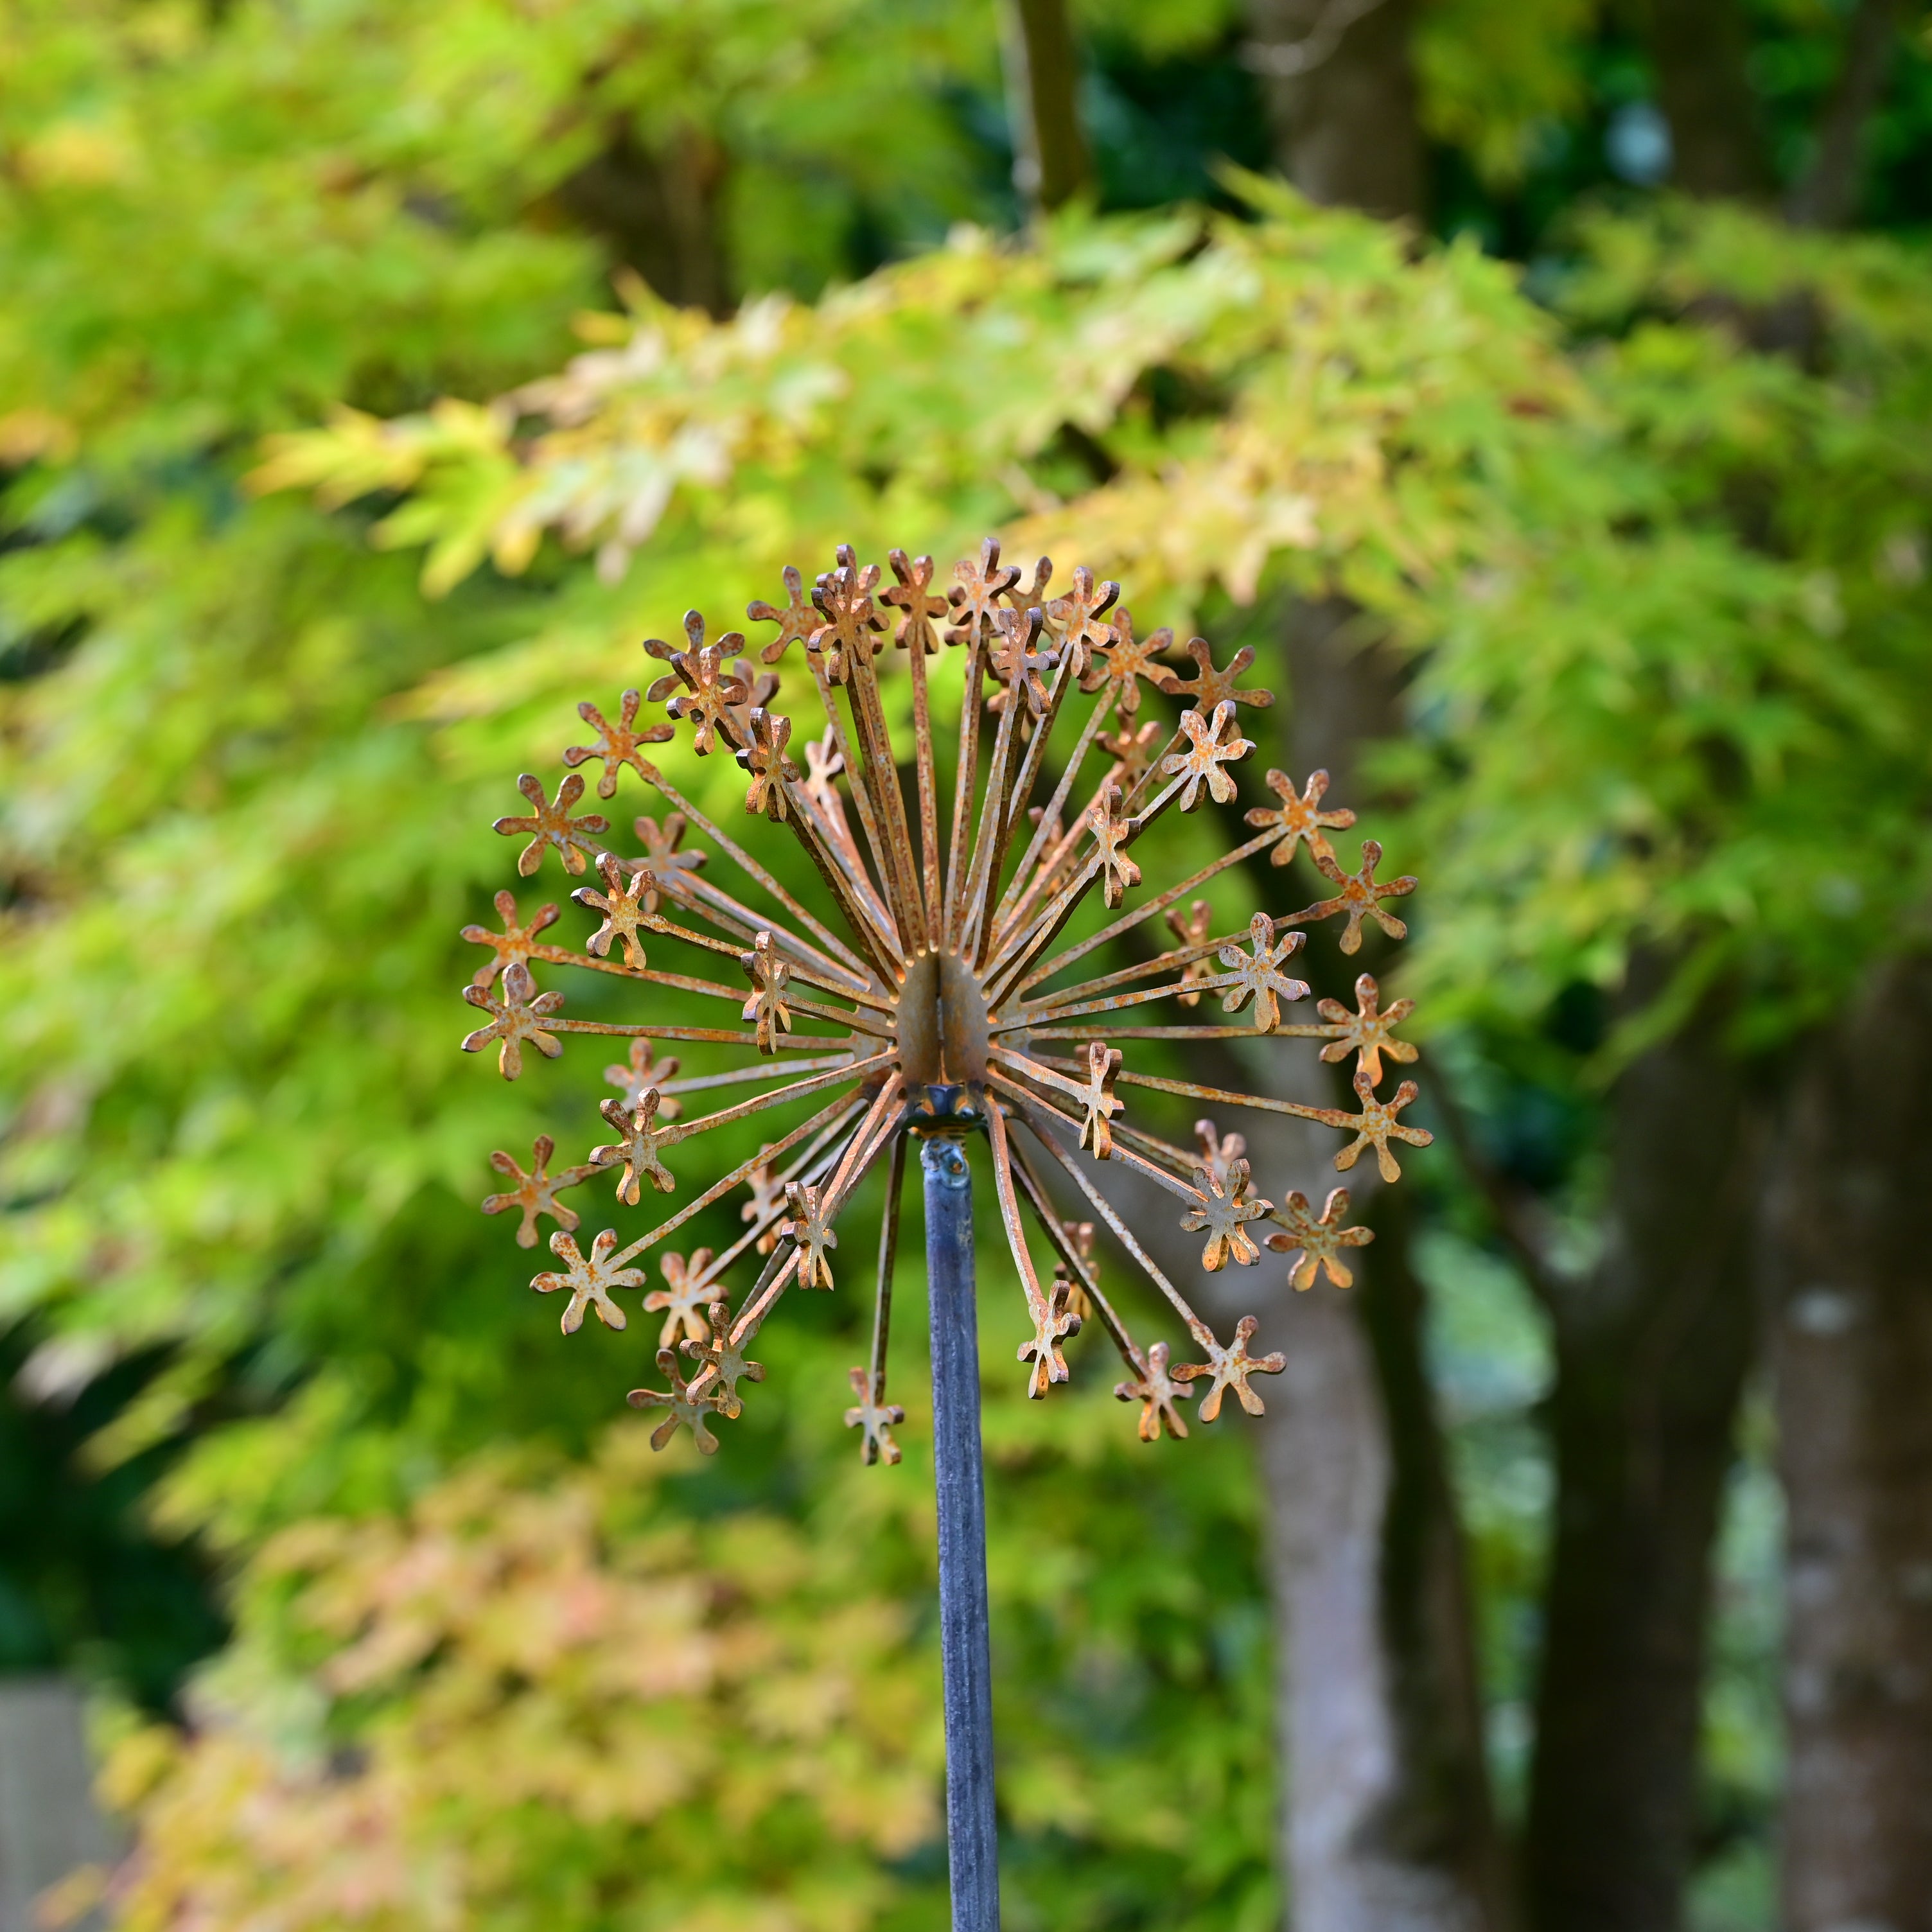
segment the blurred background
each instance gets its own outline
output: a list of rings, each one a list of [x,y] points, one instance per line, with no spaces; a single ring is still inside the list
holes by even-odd
[[[1418,891],[1406,946],[1363,956],[1418,1011],[1428,1150],[1359,1203],[1377,1233],[1352,1288],[1292,1292],[1274,1256],[1237,1286],[1291,1362],[1262,1418],[1143,1445],[1090,1334],[1049,1402],[1024,1401],[990,1229],[982,1279],[1004,1886],[1011,1926],[1357,1932],[1932,1932],[1932,866],[1931,23],[1914,0],[0,0],[0,1926],[96,1915],[132,1926],[890,1932],[944,1924],[937,1640],[919,1270],[902,1269],[902,1465],[863,1469],[842,1422],[863,1298],[815,1297],[760,1338],[770,1372],[716,1458],[650,1452],[620,1400],[657,1346],[653,1320],[559,1341],[509,1222],[476,1210],[540,1132],[580,1160],[604,1074],[584,1052],[510,1084],[455,1049],[493,892],[562,898],[560,876],[519,882],[489,823],[628,684],[693,603],[720,629],[836,546],[1054,559],[1121,580],[1138,621],[1256,652],[1256,766],[1321,767]],[[1293,880],[1232,877],[1231,913],[1319,889],[1304,860]],[[1262,1190],[1328,1182],[1254,1136]],[[740,808],[734,772],[677,766],[716,813]]]

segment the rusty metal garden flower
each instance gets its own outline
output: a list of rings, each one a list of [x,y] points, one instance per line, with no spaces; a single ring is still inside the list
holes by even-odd
[[[1385,1180],[1400,1172],[1392,1145],[1430,1138],[1399,1118],[1414,1083],[1378,1099],[1384,1060],[1414,1058],[1364,974],[1355,1012],[1324,1000],[1322,1024],[1287,1023],[1310,989],[1290,970],[1313,924],[1339,916],[1342,951],[1356,951],[1365,918],[1397,938],[1406,928],[1382,902],[1412,892],[1414,880],[1377,880],[1378,844],[1345,873],[1325,834],[1352,825],[1352,813],[1322,808],[1328,775],[1265,774],[1276,803],[1247,812],[1256,833],[1171,884],[1148,875],[1144,837],[1166,814],[1233,804],[1252,745],[1237,719],[1273,697],[1240,684],[1251,652],[1219,669],[1198,638],[1186,678],[1159,664],[1172,635],[1136,637],[1116,586],[1076,569],[1068,594],[1048,599],[1044,559],[1027,585],[990,540],[939,596],[930,560],[892,552],[892,587],[844,549],[811,590],[788,569],[784,604],[753,604],[748,618],[778,627],[760,655],[769,666],[801,650],[818,728],[775,710],[778,682],[688,613],[685,649],[646,644],[664,670],[649,688],[704,756],[734,755],[747,778],[741,836],[716,822],[642,753],[674,728],[637,728],[638,693],[622,694],[615,726],[586,703],[598,743],[564,752],[566,766],[602,760],[602,798],[630,774],[662,797],[664,815],[635,820],[640,856],[617,850],[602,814],[574,815],[584,778],[517,781],[531,811],[500,820],[528,877],[554,850],[596,922],[578,948],[548,942],[554,905],[522,923],[508,893],[497,897],[505,931],[464,930],[493,954],[463,996],[490,1016],[463,1045],[496,1046],[506,1077],[579,1033],[628,1040],[601,1112],[616,1136],[554,1178],[542,1142],[531,1172],[494,1156],[516,1186],[486,1204],[559,1220],[539,1290],[569,1292],[563,1326],[627,1324],[613,1291],[644,1287],[650,1252],[736,1190],[748,1191],[734,1240],[661,1258],[659,1364],[670,1387],[633,1391],[632,1405],[657,1412],[656,1446],[686,1428],[707,1454],[763,1370],[744,1353],[788,1288],[832,1288],[850,1278],[836,1224],[870,1169],[887,1168],[869,1361],[850,1378],[865,1460],[896,1463],[902,1409],[886,1399],[891,1294],[907,1142],[923,1144],[956,1924],[984,1924],[992,1856],[976,1317],[966,1139],[982,1135],[1025,1318],[1016,1353],[1034,1398],[1070,1377],[1065,1345],[1094,1318],[1123,1358],[1143,1441],[1175,1437],[1221,1413],[1226,1395],[1253,1414],[1284,1357],[1255,1351],[1252,1315],[1222,1342],[1096,1182],[1095,1168],[1118,1163],[1166,1196],[1210,1271],[1255,1265],[1262,1245],[1295,1252],[1298,1287],[1364,1240],[1338,1190],[1318,1222],[1299,1193],[1276,1202],[1256,1192],[1240,1139],[1201,1122],[1194,1150],[1170,1143],[1131,1118],[1134,1090],[1304,1118],[1350,1133],[1338,1169],[1372,1148]],[[1354,1056],[1358,1112],[1201,1085],[1130,1065],[1136,1043],[1296,1037],[1323,1041],[1324,1059]],[[1244,861],[1289,858],[1300,841],[1336,893],[1216,934],[1203,888]],[[565,1018],[559,990],[537,991],[536,969],[564,964],[728,1007],[713,1027],[664,1018]],[[1048,1174],[1126,1250],[1187,1337],[1142,1342],[1098,1277],[1090,1226],[1060,1218]],[[620,1247],[608,1229],[584,1252],[556,1192],[609,1169],[628,1207],[682,1195],[676,1210]],[[965,653],[950,812],[943,814],[928,668],[943,643]],[[687,1149],[705,1133],[770,1112],[790,1120],[748,1159],[712,1174]],[[910,687],[910,785],[890,734],[880,683],[898,650]],[[808,905],[752,848],[787,839],[801,848],[822,889]],[[652,1042],[737,1063],[686,1076]],[[742,1084],[756,1091],[709,1112],[686,1112],[682,1100]],[[1143,717],[1144,683],[1184,706],[1171,726]],[[1199,1018],[1149,1024],[1142,1011],[1170,1000]],[[735,892],[718,878],[714,857],[742,875]],[[1082,977],[1108,950],[1129,962]]]

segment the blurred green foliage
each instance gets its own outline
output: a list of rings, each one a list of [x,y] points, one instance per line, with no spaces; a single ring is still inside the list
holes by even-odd
[[[1100,10],[1089,100],[1108,205],[1198,195],[1219,208],[1066,217],[1030,249],[961,219],[1007,213],[991,14],[932,3],[13,4],[0,11],[1,1313],[21,1454],[61,1458],[87,1526],[59,1548],[10,1534],[0,1642],[10,1663],[76,1658],[158,1706],[212,1641],[206,1552],[254,1561],[236,1598],[239,1642],[196,1705],[203,1741],[130,1733],[122,1771],[171,1854],[128,1906],[158,1920],[208,1884],[335,1923],[367,1876],[331,1862],[352,1846],[396,1923],[422,1903],[381,1892],[431,1834],[441,1910],[508,1924],[662,1910],[640,1873],[681,1876],[691,1923],[904,1924],[932,1910],[935,1661],[916,1447],[897,1470],[860,1472],[837,1422],[858,1316],[843,1297],[806,1302],[770,1333],[770,1377],[716,1462],[640,1467],[630,1432],[604,1432],[650,1328],[565,1345],[521,1289],[530,1271],[475,1202],[492,1184],[482,1156],[550,1130],[567,1150],[603,1090],[595,1058],[510,1089],[455,1052],[466,920],[487,918],[511,849],[484,828],[577,735],[568,706],[640,680],[636,640],[701,602],[718,626],[842,539],[964,554],[986,530],[1120,577],[1142,624],[1269,636],[1282,598],[1341,587],[1417,656],[1417,738],[1386,754],[1393,868],[1425,871],[1417,983],[1438,1028],[1429,1051],[1474,1100],[1480,1126],[1586,1223],[1588,1078],[1606,1063],[1592,1013],[1632,946],[1662,944],[1684,963],[1652,1024],[1721,976],[1744,992],[1741,1039],[1762,1042],[1826,1009],[1923,899],[1930,284],[1921,252],[1894,241],[1795,236],[1766,221],[1666,202],[1558,229],[1577,188],[1605,182],[1601,130],[1639,96],[1610,18],[1573,0],[1446,0],[1424,13],[1425,112],[1442,144],[1443,226],[1548,248],[1533,285],[1466,241],[1412,250],[1225,169],[1260,160],[1260,116],[1233,11],[1144,1]],[[1266,1603],[1255,1550],[1256,1498],[1239,1438],[1148,1454],[1089,1352],[1078,1394],[1024,1407],[997,1322],[986,1324],[1000,1726],[1016,1924],[1260,1927],[1273,1912]],[[1543,1475],[1529,1417],[1546,1372],[1532,1330],[1442,1167],[1426,1264],[1439,1293],[1436,1340],[1483,1590],[1499,1765],[1514,1763],[1532,1642]],[[573,214],[568,184],[621,129],[656,154],[713,142],[728,158],[720,216],[735,288],[754,298],[718,322],[608,294],[608,242]],[[640,1685],[628,1619],[652,1615],[664,1551],[693,1589],[680,1640],[790,1660],[800,1702],[764,1704],[711,1661],[687,1681]],[[1742,1586],[1722,1661],[1712,1748],[1750,1832],[1761,1822],[1766,1737],[1756,1598]],[[571,1740],[630,1684],[650,1735],[696,1741],[685,1783],[622,1808]],[[863,1780],[806,1682],[844,1605],[866,1659],[818,1674],[860,1701],[875,1733],[876,1813],[839,1799]],[[1888,220],[1923,213],[1923,64],[1906,64],[1888,106],[1874,196]],[[1790,7],[1761,21],[1780,127],[1815,105],[1829,25]],[[730,1855],[735,1833],[781,1848],[793,1918],[775,1918],[777,1874]],[[903,1390],[917,1388],[918,1270],[902,1268]],[[463,1586],[514,1575],[522,1624],[492,1620]],[[736,774],[680,770],[721,817],[738,809]],[[1760,1492],[1726,1561],[1761,1577]],[[708,1754],[723,1725],[756,1741],[742,1780]],[[136,1537],[127,1500],[158,1472],[157,1539]],[[266,1794],[253,1837],[227,1798]],[[527,1761],[532,1782],[500,1790],[488,1774]],[[436,1550],[452,1564],[429,1583],[410,1568]]]

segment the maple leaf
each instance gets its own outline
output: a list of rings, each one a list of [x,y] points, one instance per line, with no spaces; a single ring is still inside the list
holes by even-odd
[[[492,1167],[514,1183],[509,1190],[488,1196],[482,1204],[482,1212],[494,1215],[514,1208],[521,1210],[521,1222],[514,1237],[519,1246],[533,1248],[538,1240],[537,1216],[547,1213],[563,1231],[574,1231],[579,1224],[579,1214],[556,1199],[557,1190],[578,1184],[584,1177],[581,1170],[554,1178],[546,1172],[555,1146],[551,1136],[537,1136],[533,1143],[532,1167],[527,1173],[508,1152],[494,1150],[488,1157]]]
[[[624,1313],[610,1299],[611,1289],[640,1286],[646,1279],[641,1269],[610,1264],[618,1240],[615,1231],[606,1229],[595,1237],[589,1257],[584,1256],[571,1234],[560,1230],[550,1235],[550,1250],[566,1264],[563,1272],[548,1271],[534,1276],[530,1286],[538,1294],[567,1291],[569,1298],[560,1324],[565,1334],[574,1334],[581,1325],[586,1307],[593,1308],[605,1327],[621,1330],[628,1325]]]
[[[580,876],[586,868],[586,852],[598,849],[595,840],[584,835],[608,831],[609,821],[598,813],[573,818],[569,810],[583,795],[585,782],[580,774],[572,773],[561,782],[555,801],[547,800],[542,781],[532,774],[522,773],[517,781],[518,788],[533,808],[530,815],[500,817],[494,822],[494,830],[503,836],[531,835],[530,842],[517,859],[519,874],[528,877],[538,872],[545,849],[556,849],[567,872]]]
[[[1232,1389],[1246,1412],[1256,1416],[1264,1413],[1264,1404],[1258,1393],[1250,1387],[1249,1378],[1256,1373],[1278,1373],[1286,1368],[1286,1356],[1278,1352],[1258,1358],[1250,1353],[1247,1344],[1258,1326],[1257,1318],[1247,1315],[1238,1323],[1234,1342],[1225,1349],[1210,1340],[1208,1364],[1180,1365],[1172,1372],[1177,1382],[1210,1378],[1210,1386],[1196,1412],[1202,1423],[1210,1424],[1218,1418],[1223,1394]]]
[[[522,1045],[527,1041],[547,1058],[556,1058],[562,1052],[561,1041],[542,1028],[542,1022],[564,1005],[564,994],[554,990],[538,993],[528,967],[520,961],[508,967],[503,974],[500,996],[472,982],[461,990],[465,1001],[490,1014],[489,1024],[469,1034],[460,1043],[464,1052],[477,1052],[494,1040],[500,1044],[499,1069],[506,1079],[517,1079],[522,1070]]]
[[[1148,1350],[1137,1377],[1117,1384],[1114,1393],[1120,1401],[1138,1401],[1143,1405],[1138,1426],[1138,1437],[1144,1443],[1157,1442],[1164,1427],[1171,1438],[1185,1438],[1188,1432],[1185,1422],[1174,1406],[1180,1400],[1192,1399],[1193,1388],[1175,1381],[1168,1372],[1169,1346],[1165,1341],[1154,1342]]]
[[[1345,1288],[1352,1286],[1354,1276],[1342,1257],[1343,1249],[1366,1245],[1374,1238],[1372,1230],[1363,1226],[1342,1226],[1341,1219],[1348,1211],[1351,1197],[1347,1188],[1338,1187],[1330,1191],[1318,1220],[1312,1215],[1307,1198],[1298,1190],[1291,1191],[1271,1216],[1286,1232],[1269,1233],[1265,1243],[1272,1251],[1298,1254],[1290,1266],[1290,1282],[1298,1292],[1312,1286],[1321,1268],[1334,1286]]]
[[[1278,770],[1270,769],[1265,773],[1265,782],[1282,801],[1278,806],[1256,806],[1246,814],[1246,824],[1256,827],[1279,826],[1285,835],[1270,851],[1270,864],[1278,867],[1288,865],[1300,844],[1305,844],[1312,860],[1334,860],[1334,850],[1324,834],[1326,830],[1346,829],[1354,825],[1356,815],[1351,808],[1322,812],[1319,804],[1330,782],[1326,770],[1317,770],[1311,774],[1303,791],[1298,796],[1292,778]]]
[[[562,753],[562,763],[572,770],[594,758],[601,759],[604,768],[596,788],[598,796],[608,800],[614,795],[622,767],[628,764],[647,783],[655,776],[654,769],[640,754],[640,746],[669,742],[675,736],[671,725],[660,720],[639,729],[634,724],[641,698],[640,691],[632,688],[622,693],[619,720],[614,725],[588,700],[578,704],[579,716],[592,726],[598,736],[592,746],[570,746]]]
[[[518,926],[516,902],[512,893],[505,890],[495,894],[494,904],[506,929],[499,934],[476,923],[464,926],[460,936],[466,941],[490,946],[493,957],[475,974],[472,983],[478,987],[488,987],[498,974],[514,964],[527,964],[538,943],[537,935],[560,917],[559,906],[552,902],[539,908],[526,926]]]

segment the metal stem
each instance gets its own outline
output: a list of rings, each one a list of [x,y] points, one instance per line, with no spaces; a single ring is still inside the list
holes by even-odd
[[[998,1932],[999,1914],[972,1206],[970,1173],[963,1148],[956,1138],[934,1136],[922,1143],[930,1314],[950,1883],[953,1932]]]

